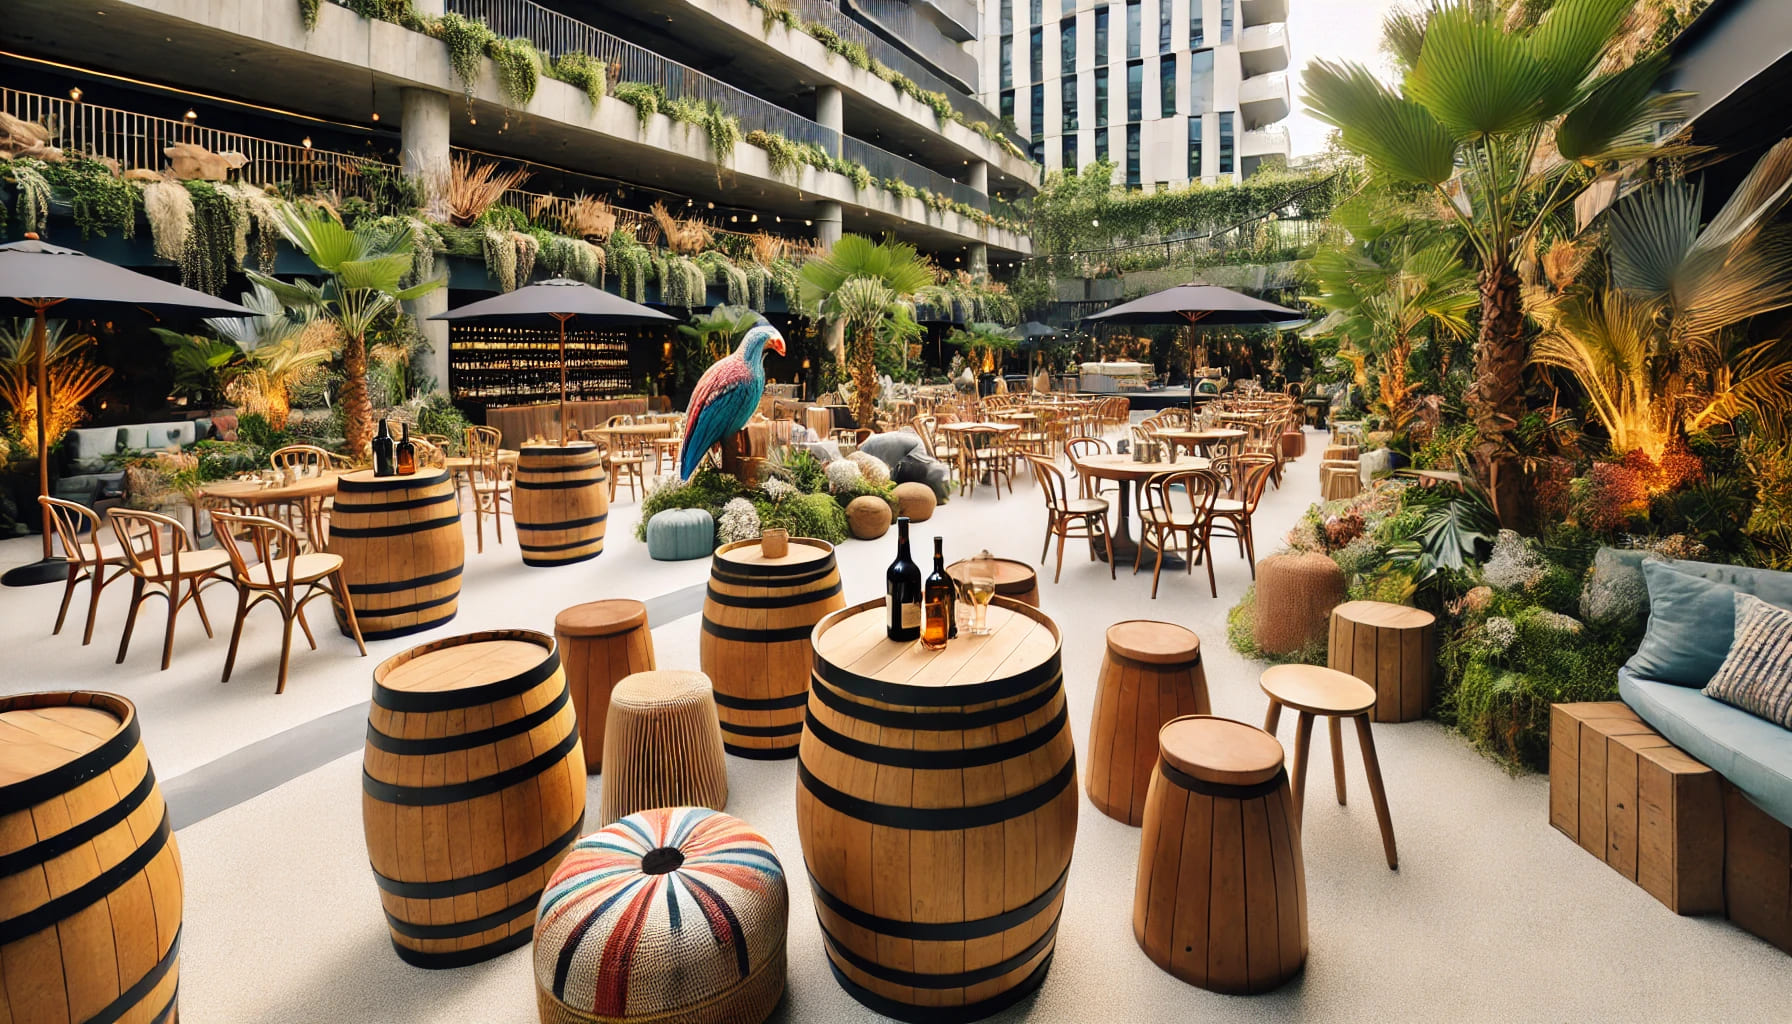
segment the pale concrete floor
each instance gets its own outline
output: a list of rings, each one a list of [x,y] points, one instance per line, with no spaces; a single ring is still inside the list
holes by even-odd
[[[1786,956],[1718,919],[1679,918],[1547,826],[1547,780],[1509,777],[1434,723],[1376,727],[1402,868],[1386,869],[1354,742],[1347,740],[1352,802],[1343,808],[1331,800],[1321,736],[1304,836],[1312,952],[1304,975],[1275,993],[1247,998],[1212,995],[1161,973],[1135,947],[1129,924],[1139,834],[1084,804],[1055,963],[1042,991],[996,1021],[1161,1022],[1192,1020],[1786,1021],[1792,1013],[1792,971]],[[92,647],[80,647],[78,633],[49,637],[59,588],[0,591],[0,643],[9,654],[0,692],[82,687],[112,689],[137,701],[150,758],[176,807],[224,809],[179,831],[187,891],[181,985],[183,1019],[193,1022],[527,1022],[536,1019],[528,951],[460,970],[433,972],[407,967],[392,953],[367,863],[360,822],[359,715],[375,663],[417,641],[376,642],[364,661],[332,630],[320,630],[320,650],[295,649],[287,693],[273,694],[277,616],[251,622],[234,682],[218,684],[226,640],[207,640],[191,612],[181,621],[173,668],[159,673],[159,629],[152,611],[124,667],[112,664],[128,589],[108,590]],[[1061,584],[1042,584],[1043,607],[1063,628],[1065,678],[1079,746],[1085,741],[1105,626],[1124,618],[1168,618],[1201,635],[1215,713],[1260,723],[1259,668],[1226,648],[1224,614],[1250,580],[1243,560],[1221,552],[1218,601],[1208,597],[1203,575],[1167,577],[1159,600],[1149,599],[1148,574],[1109,581],[1106,566],[1069,551]],[[661,666],[697,668],[698,605],[678,592],[704,581],[707,562],[652,563],[630,534],[637,503],[625,500],[612,513],[609,549],[595,562],[558,570],[523,568],[513,538],[468,557],[460,615],[443,633],[519,625],[548,631],[560,607],[606,596],[638,596],[679,616],[654,624]],[[1024,475],[1013,496],[957,499],[915,530],[918,552],[939,532],[955,559],[981,548],[1033,561],[1043,535],[1040,496]],[[789,992],[774,1021],[880,1021],[841,991],[827,969],[806,887],[792,886]],[[768,834],[793,880],[802,878],[793,809],[794,763],[730,760],[730,811]],[[1317,495],[1317,448],[1265,499],[1258,525],[1264,555]],[[849,603],[877,597],[893,543],[846,542],[838,552]],[[0,543],[0,568],[35,558],[34,540]],[[215,622],[229,622],[225,593],[207,600]],[[600,778],[592,777],[588,803],[596,808]]]

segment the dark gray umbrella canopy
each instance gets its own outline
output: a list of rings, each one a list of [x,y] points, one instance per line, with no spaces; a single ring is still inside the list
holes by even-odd
[[[545,323],[573,317],[599,325],[669,321],[676,322],[679,318],[633,302],[585,283],[564,278],[555,278],[461,306],[433,316],[428,319],[474,323],[486,322],[520,325],[533,319]]]
[[[1056,336],[1061,333],[1059,329],[1037,321],[1027,321],[1014,329],[1014,335],[1022,340]]]
[[[1204,325],[1290,325],[1307,319],[1301,312],[1258,299],[1219,286],[1186,284],[1160,291],[1083,318],[1084,323],[1139,325],[1200,323]]]
[[[33,307],[47,302],[57,318],[84,319],[114,315],[119,306],[139,306],[157,313],[191,313],[213,317],[250,317],[254,312],[234,303],[96,259],[77,251],[30,239],[0,246],[0,298],[17,299]]]

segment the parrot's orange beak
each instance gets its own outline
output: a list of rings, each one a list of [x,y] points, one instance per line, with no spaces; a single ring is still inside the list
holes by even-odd
[[[786,352],[784,340],[780,334],[774,332],[770,338],[768,344],[769,348],[777,354],[781,356],[785,356]]]

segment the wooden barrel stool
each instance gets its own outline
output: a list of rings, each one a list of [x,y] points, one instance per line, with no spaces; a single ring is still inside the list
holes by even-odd
[[[464,541],[453,480],[445,470],[433,469],[402,477],[374,477],[371,471],[359,471],[339,476],[329,530],[328,551],[343,558],[343,574],[363,639],[370,641],[394,638],[433,629],[450,621],[457,613],[464,559]],[[351,635],[345,617],[338,614],[337,623],[345,636]]]
[[[563,446],[527,446],[520,449],[513,489],[513,516],[524,565],[540,567],[572,564],[593,558],[603,552],[609,499],[609,482],[600,447],[589,442],[576,442]]]
[[[1140,946],[1154,963],[1185,982],[1214,991],[1237,994],[1262,993],[1282,985],[1302,969],[1309,949],[1302,845],[1295,802],[1283,766],[1283,750],[1274,737],[1240,722],[1194,715],[1168,722],[1159,733],[1160,758],[1152,777],[1144,815],[1133,911],[1133,931]]]
[[[1337,670],[1311,665],[1290,664],[1271,667],[1262,674],[1260,685],[1270,702],[1264,729],[1274,735],[1284,706],[1299,712],[1292,767],[1294,779],[1294,802],[1298,813],[1302,809],[1313,720],[1316,715],[1327,718],[1337,800],[1340,805],[1347,803],[1340,720],[1347,717],[1354,720],[1372,800],[1381,833],[1386,859],[1390,869],[1398,869],[1395,839],[1370,726],[1369,713],[1376,703],[1376,691],[1362,680]]]
[[[0,863],[0,962],[6,970],[0,988],[0,1021],[63,1024],[88,1021],[153,1022],[176,1021],[183,886],[180,859],[165,804],[143,746],[133,704],[115,694],[79,691],[24,694],[0,699]]]
[[[367,848],[396,951],[404,961],[420,967],[447,969],[479,962],[529,943],[536,901],[562,856],[583,829],[586,797],[584,761],[566,683],[552,636],[525,630],[495,630],[443,639],[399,654],[376,668],[364,757],[363,808]]]
[[[577,719],[587,774],[600,773],[611,692],[616,682],[633,673],[654,670],[655,663],[653,643],[644,603],[631,599],[608,599],[576,605],[560,612],[555,618],[555,634]]]
[[[1347,500],[1358,496],[1361,492],[1360,469],[1359,464],[1353,461],[1347,462],[1332,460],[1322,461],[1321,474],[1321,498],[1325,501]]]
[[[1377,601],[1353,601],[1336,606],[1331,614],[1327,666],[1363,680],[1375,690],[1376,700],[1368,715],[1372,721],[1403,722],[1422,718],[1430,702],[1435,652],[1432,627],[1436,619],[1431,613],[1413,607]]]
[[[600,820],[607,826],[628,815],[656,807],[697,806],[724,809],[728,798],[726,768],[716,706],[708,678],[702,672],[657,670],[632,674],[619,681],[612,690],[604,747],[609,757],[602,778]]]
[[[988,610],[989,636],[962,636],[940,653],[886,639],[884,602],[871,601],[832,614],[816,627],[815,673],[798,765],[798,827],[828,959],[839,983],[855,999],[882,1014],[912,1021],[970,1021],[998,1012],[1038,988],[1050,967],[1075,833],[1078,804],[1074,750],[1062,680],[1058,630],[1047,617],[1028,606],[997,597]]]
[[[833,546],[821,540],[790,537],[785,555],[767,558],[758,539],[729,543],[715,551],[703,611],[699,663],[713,685],[726,752],[753,759],[795,758],[807,699],[812,657],[810,634],[816,622],[845,604]]]
[[[1354,444],[1329,444],[1322,453],[1322,459],[1328,461],[1358,461],[1360,447]]]
[[[1039,592],[1036,572],[1031,565],[1017,560],[998,558],[995,562],[996,596],[1011,599],[1035,608],[1039,608]],[[961,583],[968,583],[971,559],[962,559],[947,566],[948,575]]]
[[[1157,738],[1160,728],[1173,718],[1211,713],[1198,635],[1174,623],[1132,620],[1115,624],[1106,631],[1106,643],[1090,729],[1087,788],[1090,801],[1106,815],[1136,827],[1143,819],[1147,791],[1158,756]]]
[[[708,808],[670,807],[639,812],[578,841],[556,872],[541,900],[533,955],[541,1024],[608,1024],[640,1021],[661,1024],[759,1024],[773,1012],[785,989],[788,890],[783,869],[769,841],[740,820]]]

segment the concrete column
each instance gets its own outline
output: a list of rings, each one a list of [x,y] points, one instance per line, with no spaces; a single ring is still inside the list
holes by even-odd
[[[440,16],[446,13],[446,0],[412,0],[412,7],[419,15],[428,16]]]
[[[980,193],[988,194],[989,190],[988,181],[988,166],[986,162],[973,160],[969,166],[968,185]]]
[[[967,269],[969,273],[976,276],[988,274],[988,267],[987,246],[983,243],[970,243],[967,261]]]
[[[825,127],[832,129],[837,133],[844,134],[844,117],[843,96],[839,88],[831,85],[821,85],[817,87],[815,103],[816,110],[815,121]],[[837,147],[834,156],[840,156]]]
[[[402,112],[401,129],[401,172],[414,178],[447,168],[450,158],[451,97],[445,93],[420,88],[406,88],[401,91]],[[448,295],[445,286],[410,302],[407,306],[432,349],[421,362],[423,370],[433,379],[435,390],[446,393],[449,385],[449,332],[447,323],[429,321],[427,317],[446,311],[448,307]],[[442,7],[443,0],[425,0],[417,5],[420,10]]]
[[[828,249],[841,238],[843,231],[842,223],[843,217],[841,205],[835,202],[823,201],[818,204],[814,216],[817,244]]]

